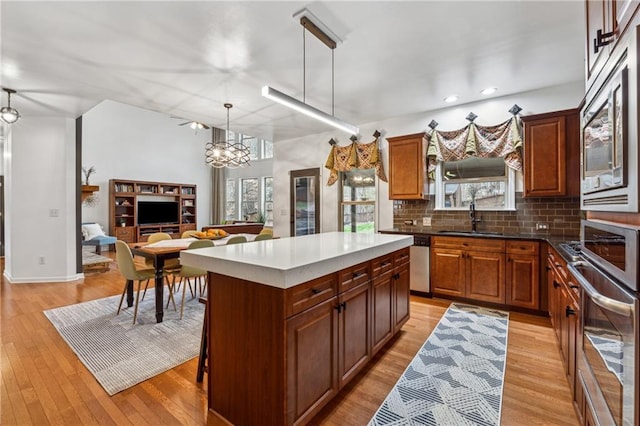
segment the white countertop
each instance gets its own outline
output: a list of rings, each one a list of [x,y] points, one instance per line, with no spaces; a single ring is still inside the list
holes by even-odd
[[[413,237],[405,235],[329,232],[304,236],[282,238],[199,249],[182,251],[180,257],[183,264],[250,281],[282,288],[287,288],[404,248],[413,244]]]

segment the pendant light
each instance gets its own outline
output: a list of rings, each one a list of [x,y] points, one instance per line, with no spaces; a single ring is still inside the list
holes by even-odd
[[[225,102],[224,106],[227,110],[227,127],[224,141],[213,141],[206,144],[205,149],[205,163],[215,168],[236,168],[249,166],[250,154],[250,149],[241,143],[231,143],[230,138],[229,111],[234,105]]]
[[[12,124],[18,121],[20,117],[19,113],[16,109],[11,107],[11,94],[16,93],[14,89],[2,88],[7,93],[8,99],[8,106],[0,108],[0,117],[4,122],[8,124]]]
[[[285,94],[269,86],[262,87],[262,96],[308,116],[332,126],[353,135],[359,134],[359,128],[334,116],[334,52],[337,45],[336,40],[340,41],[338,37],[324,24],[308,10],[306,8],[295,14],[294,18],[300,18],[300,23],[303,28],[303,100],[301,101]],[[332,79],[332,108],[331,115],[311,106],[306,103],[306,45],[304,38],[307,30],[323,43],[331,49],[332,57],[331,71]]]

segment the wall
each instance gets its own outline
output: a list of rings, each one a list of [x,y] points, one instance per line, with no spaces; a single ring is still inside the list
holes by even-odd
[[[198,228],[209,224],[211,180],[211,168],[204,163],[205,143],[211,140],[211,130],[201,130],[196,134],[188,125],[178,126],[183,120],[171,118],[167,115],[107,100],[101,103],[83,115],[83,130],[82,161],[83,166],[96,168],[96,173],[90,177],[90,184],[100,186],[96,206],[82,206],[82,222],[99,222],[107,232],[109,223],[109,192],[108,181],[113,178],[193,184],[197,184],[197,224]]]
[[[393,118],[360,125],[361,142],[369,142],[373,140],[372,134],[377,130],[387,137],[423,132],[431,120],[435,120],[439,123],[438,130],[451,130],[461,128],[467,124],[465,118],[470,111],[478,115],[476,123],[484,125],[499,124],[512,116],[507,111],[516,103],[524,109],[519,115],[527,115],[573,108],[577,107],[584,94],[584,82],[575,82],[564,85],[492,99],[485,101]],[[289,170],[317,167],[321,167],[321,232],[336,231],[338,222],[338,185],[326,186],[327,170],[323,167],[330,149],[328,142],[332,137],[337,139],[340,146],[349,144],[348,135],[339,131],[331,132],[282,141],[277,141],[274,145],[274,234],[281,236],[289,235]],[[394,211],[393,204],[388,198],[388,184],[378,180],[377,229],[387,229],[392,227],[394,222]],[[388,170],[388,152],[386,139],[382,139],[380,144],[385,170]],[[516,190],[522,192],[522,176],[519,175]],[[347,121],[349,117],[339,117]]]
[[[13,283],[69,281],[77,279],[81,276],[76,273],[75,201],[76,197],[75,176],[75,120],[61,118],[39,117],[23,117],[19,122],[9,127],[4,149],[5,197],[5,277]]]

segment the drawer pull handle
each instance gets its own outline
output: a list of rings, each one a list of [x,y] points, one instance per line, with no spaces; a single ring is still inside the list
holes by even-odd
[[[354,279],[364,275],[366,274],[362,272],[355,272],[353,275],[353,277]]]
[[[580,289],[580,287],[576,285],[570,285],[569,287],[572,289]]]
[[[560,284],[556,281],[554,279],[553,283],[553,287],[555,288],[559,288],[560,286]]]
[[[390,262],[386,261],[388,262],[383,262],[381,265],[381,267],[385,267],[391,265],[391,262]]]
[[[566,306],[565,310],[565,314],[567,318],[568,317],[576,314],[576,312],[568,306]]]
[[[322,290],[321,289],[313,288],[311,290],[312,294],[318,294],[322,292]]]
[[[520,250],[527,250],[528,248],[524,246],[520,246]]]

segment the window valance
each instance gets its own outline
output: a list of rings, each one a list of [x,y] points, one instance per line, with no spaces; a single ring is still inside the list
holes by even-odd
[[[428,169],[429,177],[433,180],[437,162],[456,161],[474,156],[482,158],[492,158],[499,157],[503,158],[507,166],[515,170],[522,170],[522,163],[520,151],[522,144],[519,122],[515,114],[512,118],[500,124],[492,126],[481,126],[472,122],[462,129],[451,131],[442,131],[434,130],[425,134],[425,139],[428,145],[427,155],[428,159]]]
[[[338,172],[348,171],[354,168],[365,169],[375,168],[376,174],[380,180],[387,182],[387,178],[384,171],[382,160],[379,155],[378,144],[378,138],[372,142],[364,144],[353,141],[350,145],[340,147],[333,144],[325,165],[326,168],[330,170],[330,175],[326,185],[333,185],[338,179]]]

